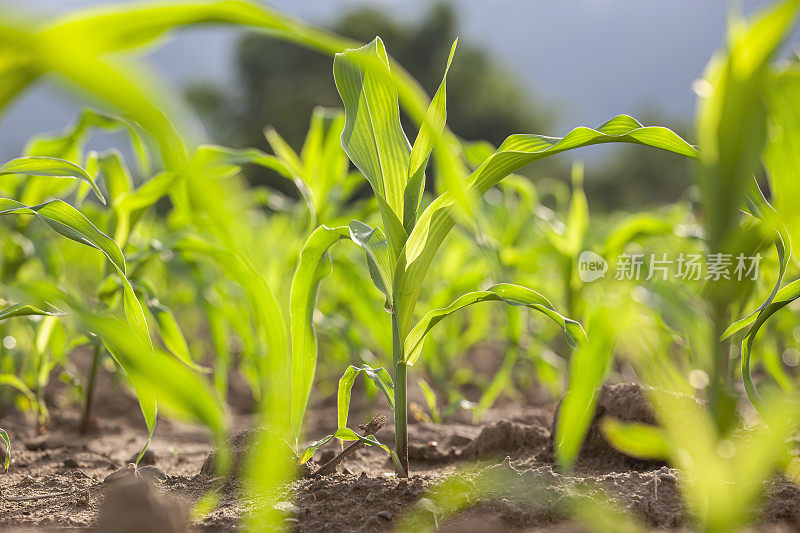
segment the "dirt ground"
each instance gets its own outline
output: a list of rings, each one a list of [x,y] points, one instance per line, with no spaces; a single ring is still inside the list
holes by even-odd
[[[282,494],[281,509],[287,512],[286,525],[295,531],[389,531],[404,526],[414,529],[439,527],[443,531],[584,531],[571,517],[578,495],[602,495],[653,529],[686,529],[691,525],[677,489],[682,474],[659,463],[638,461],[619,454],[607,446],[593,425],[576,468],[568,477],[559,472],[552,453],[551,428],[555,405],[500,404],[478,425],[457,416],[443,424],[416,422],[409,425],[412,478],[398,481],[385,452],[364,448],[345,460],[331,476],[294,481]],[[222,486],[219,506],[204,518],[190,522],[189,529],[208,531],[233,531],[248,505],[239,499],[236,481],[224,483],[201,471],[212,447],[205,431],[161,419],[146,457],[142,476],[151,480],[104,482],[108,475],[123,469],[142,444],[143,427],[135,400],[107,386],[99,391],[94,432],[79,436],[77,409],[54,409],[50,428],[41,435],[29,420],[14,412],[1,418],[14,443],[14,460],[9,473],[0,476],[0,529],[89,529],[95,527],[102,531],[186,531],[188,510],[209,488]],[[757,521],[759,531],[800,531],[800,489],[778,477],[767,484],[767,497]],[[649,415],[642,392],[633,384],[605,387],[601,393],[599,415],[611,413],[622,419],[647,420]],[[334,429],[335,405],[327,400],[309,411],[309,435],[314,439]],[[464,510],[449,517],[429,492],[447,480]],[[334,455],[338,445],[331,443],[316,454],[317,466]],[[234,421],[236,431],[247,428],[252,418],[238,414]],[[392,429],[384,427],[376,436],[383,442],[393,442]]]

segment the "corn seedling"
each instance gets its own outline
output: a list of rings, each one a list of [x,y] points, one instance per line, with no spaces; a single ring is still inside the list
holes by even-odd
[[[533,290],[516,285],[499,284],[482,291],[465,294],[446,307],[428,312],[412,327],[414,309],[428,268],[441,243],[454,226],[458,191],[445,192],[421,211],[420,204],[427,163],[446,118],[446,72],[413,145],[409,143],[400,124],[397,86],[393,79],[393,71],[382,41],[377,38],[365,47],[338,54],[334,62],[334,77],[345,107],[345,124],[342,141],[346,153],[366,178],[378,203],[384,228],[370,227],[356,220],[346,227],[330,228],[322,226],[314,231],[304,247],[292,285],[291,312],[292,326],[292,422],[295,434],[299,435],[316,365],[317,349],[312,319],[316,289],[326,269],[325,254],[328,248],[341,239],[351,239],[365,249],[371,279],[385,297],[385,307],[391,316],[393,341],[393,381],[396,443],[394,452],[403,468],[397,468],[397,475],[408,476],[406,370],[419,359],[425,335],[436,323],[456,311],[481,301],[499,301],[536,310],[546,315],[564,329],[570,342],[576,345],[584,335],[580,324],[557,313],[548,300]],[[474,196],[481,196],[508,175],[530,163],[573,148],[609,142],[627,142],[648,145],[686,155],[694,154],[694,149],[667,128],[644,127],[630,117],[620,115],[596,129],[578,128],[561,139],[534,135],[512,135],[464,181],[462,188]]]
[[[773,164],[765,165],[776,175],[771,180],[784,180],[796,128],[789,126],[789,116],[796,112],[796,105],[773,97],[771,109],[763,104],[779,91],[772,88],[786,80],[779,69],[771,65],[771,59],[796,19],[799,3],[789,1],[779,3],[758,14],[751,23],[735,18],[730,30],[728,47],[716,55],[708,65],[706,75],[708,90],[701,95],[697,121],[700,151],[692,149],[682,155],[698,159],[701,165],[699,180],[704,209],[703,219],[705,244],[708,254],[723,253],[732,256],[759,252],[768,243],[773,243],[778,257],[778,272],[770,294],[754,311],[726,328],[732,305],[746,296],[750,284],[746,281],[708,280],[703,287],[703,302],[683,308],[685,313],[702,315],[712,327],[706,328],[678,319],[678,330],[687,333],[692,357],[708,369],[710,387],[708,393],[713,419],[723,434],[735,425],[735,404],[726,338],[748,327],[741,349],[742,378],[748,398],[757,409],[762,405],[750,374],[750,357],[755,337],[767,318],[799,297],[796,281],[781,287],[791,255],[791,246],[784,220],[793,220],[785,212],[783,218],[766,200],[753,176],[760,158]],[[596,390],[607,374],[613,338],[600,333],[587,348],[587,357],[575,356],[556,434],[557,452],[562,463],[569,466],[575,459],[590,419],[584,408],[588,404],[592,413]],[[786,130],[767,142],[765,132],[772,121],[786,125]],[[775,191],[777,202],[786,193],[778,186]],[[593,328],[601,332],[611,330],[608,323]],[[740,222],[739,205],[749,216]],[[667,297],[660,291],[667,300],[673,300],[679,293]]]

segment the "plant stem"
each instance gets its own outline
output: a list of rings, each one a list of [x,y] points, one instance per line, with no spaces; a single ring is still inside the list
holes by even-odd
[[[403,357],[403,347],[396,315],[392,313],[393,359],[395,367],[394,383],[395,397],[395,430],[396,434],[395,445],[395,451],[405,472],[397,472],[398,477],[408,477],[409,473],[408,457],[407,410],[407,366]]]
[[[96,376],[102,351],[100,343],[94,344],[93,358],[89,373],[84,406],[80,424],[80,433],[85,434],[89,432],[90,426],[91,414]]]
[[[721,434],[728,430],[734,419],[736,406],[735,397],[731,390],[730,383],[732,378],[731,373],[729,343],[720,340],[728,322],[728,307],[727,302],[716,302],[712,308],[712,318],[713,322],[712,333],[713,376],[711,377],[710,404],[714,419]]]

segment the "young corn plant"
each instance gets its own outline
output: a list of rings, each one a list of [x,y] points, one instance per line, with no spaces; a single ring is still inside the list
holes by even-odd
[[[151,345],[150,336],[144,311],[129,279],[125,258],[119,246],[109,237],[95,226],[79,211],[69,204],[61,200],[51,200],[30,206],[12,199],[0,198],[0,215],[33,215],[56,233],[73,241],[93,248],[103,253],[114,270],[122,288],[122,299],[124,312],[128,323],[142,342]],[[63,159],[40,156],[30,156],[13,160],[0,167],[0,173],[34,176],[61,177],[68,177],[84,181],[90,186],[100,201],[105,202],[104,197],[91,175],[84,168]],[[19,302],[0,311],[4,319],[16,316],[42,315],[50,318],[58,314],[40,305],[33,305],[28,302]],[[156,403],[140,397],[149,435],[152,435],[155,425]],[[40,412],[44,403],[39,398]],[[46,338],[44,344],[48,343]]]
[[[773,408],[760,397],[749,369],[756,334],[775,313],[800,297],[800,280],[783,285],[792,252],[790,237],[798,218],[796,207],[798,189],[795,183],[797,149],[800,136],[796,99],[800,96],[800,78],[796,64],[782,65],[772,62],[782,42],[796,24],[800,2],[787,0],[766,8],[748,21],[733,17],[726,46],[708,64],[705,76],[707,84],[698,104],[697,131],[701,148],[684,154],[699,160],[701,168],[699,180],[703,209],[704,239],[707,253],[752,256],[769,244],[774,247],[778,261],[777,275],[768,296],[751,313],[727,326],[735,302],[744,302],[751,285],[747,280],[719,279],[706,282],[695,305],[683,305],[673,322],[686,339],[696,370],[699,362],[707,369],[709,412],[702,415],[715,426],[708,430],[714,439],[729,433],[737,421],[730,352],[725,339],[746,330],[741,346],[741,376],[750,403],[767,419]],[[587,328],[593,342],[575,358],[556,433],[557,457],[567,467],[575,460],[588,424],[586,404],[605,378],[613,341],[610,337],[603,346],[591,327]],[[680,378],[679,371],[666,364],[649,371],[649,383],[670,388],[669,380],[657,374],[670,370],[670,379]],[[767,202],[754,177],[760,163],[765,167],[776,207]],[[677,301],[685,287],[672,287],[660,291],[660,301]],[[661,422],[686,424],[667,409]],[[681,455],[675,464],[682,464],[689,455]],[[783,422],[776,427],[788,431],[792,429]],[[720,499],[720,506],[727,506],[730,500]],[[600,325],[598,332],[614,329]],[[649,349],[653,354],[668,348]],[[671,444],[682,442],[682,436]]]
[[[659,127],[644,127],[629,116],[618,116],[595,129],[577,128],[561,139],[536,135],[512,135],[472,173],[421,209],[427,163],[433,149],[451,162],[460,158],[456,148],[444,143],[446,112],[446,74],[456,46],[452,48],[442,82],[433,98],[414,142],[411,146],[401,126],[398,101],[398,84],[393,77],[394,69],[380,37],[363,47],[335,55],[334,78],[345,108],[345,125],[341,141],[347,155],[368,181],[379,207],[383,227],[371,227],[357,220],[338,228],[321,226],[313,232],[304,246],[292,284],[291,299],[292,367],[292,425],[298,438],[312,385],[317,358],[316,338],[312,320],[317,287],[329,268],[325,252],[339,240],[350,239],[364,249],[371,280],[384,296],[384,305],[392,325],[393,353],[391,384],[380,368],[366,374],[386,390],[390,405],[394,404],[395,446],[393,457],[398,476],[409,476],[408,441],[407,371],[419,358],[425,336],[440,320],[465,307],[482,301],[499,301],[540,311],[563,328],[570,344],[579,344],[586,334],[578,323],[558,313],[544,296],[526,287],[503,283],[461,296],[445,308],[428,311],[414,326],[414,310],[427,272],[436,252],[463,212],[463,199],[482,195],[508,175],[533,162],[574,148],[610,142],[626,142],[651,146],[690,156],[695,150],[672,131]],[[339,404],[339,423],[346,421],[346,402]]]

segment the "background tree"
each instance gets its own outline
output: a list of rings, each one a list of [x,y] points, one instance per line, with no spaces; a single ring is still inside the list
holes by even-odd
[[[206,85],[195,85],[188,90],[188,96],[203,117],[214,140],[226,145],[266,147],[262,129],[269,124],[297,149],[304,138],[312,109],[317,106],[342,107],[331,74],[331,62],[329,57],[259,34],[249,34],[242,38],[238,46],[236,59],[237,91],[225,91]],[[461,41],[448,78],[448,123],[456,134],[467,140],[487,140],[497,145],[511,132],[551,132],[551,112],[534,104],[532,97],[512,72],[499,64],[487,51]],[[392,54],[432,95],[441,80],[441,71],[458,30],[454,8],[448,2],[433,5],[423,19],[416,23],[400,23],[377,9],[365,8],[349,12],[332,26],[332,30],[366,43],[380,34]],[[266,171],[252,172],[254,182],[275,184]]]

